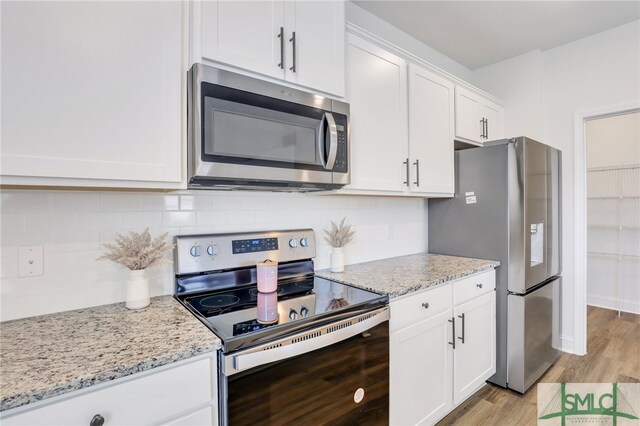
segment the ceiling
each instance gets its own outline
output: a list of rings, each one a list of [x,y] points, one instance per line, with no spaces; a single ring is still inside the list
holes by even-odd
[[[537,49],[546,50],[633,21],[640,19],[640,1],[455,1],[353,0],[356,4],[472,70]]]

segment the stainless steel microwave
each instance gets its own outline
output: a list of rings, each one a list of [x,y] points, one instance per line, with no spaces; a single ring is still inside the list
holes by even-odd
[[[193,188],[230,189],[253,189],[291,191],[312,191],[336,189],[349,183],[349,105],[332,99],[201,64],[195,63],[188,74],[188,187]]]

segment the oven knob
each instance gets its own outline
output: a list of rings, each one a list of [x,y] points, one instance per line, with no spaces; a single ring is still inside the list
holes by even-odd
[[[200,256],[202,251],[202,247],[198,245],[195,245],[190,248],[190,252],[191,256],[195,257],[199,257]]]
[[[296,239],[290,239],[289,242],[289,246],[292,248],[296,248],[298,245],[298,243]]]
[[[207,247],[207,254],[210,254],[208,255],[213,256],[219,253],[219,249],[217,245],[212,244]]]
[[[296,310],[292,309],[291,309],[289,313],[289,318],[292,320],[296,320],[298,318],[298,314]]]
[[[309,246],[309,242],[308,238],[305,237],[300,239],[300,245],[303,247],[307,247]]]
[[[302,307],[300,310],[300,316],[303,317],[307,317],[309,312],[309,311],[306,307]]]

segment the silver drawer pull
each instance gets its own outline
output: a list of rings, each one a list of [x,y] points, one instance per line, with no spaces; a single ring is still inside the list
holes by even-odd
[[[475,285],[477,286],[477,287],[481,289],[483,286],[483,284],[481,283],[479,283]]]
[[[422,308],[423,306],[426,310],[427,309],[429,308],[429,304],[428,302],[424,302],[423,304],[422,302]]]

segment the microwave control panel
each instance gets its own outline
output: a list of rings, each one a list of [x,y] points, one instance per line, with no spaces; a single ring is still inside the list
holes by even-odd
[[[347,126],[347,117],[340,114],[333,113],[336,124],[338,140],[338,145],[335,163],[332,172],[346,173],[348,170],[348,161],[347,138],[348,129]]]

